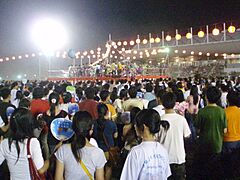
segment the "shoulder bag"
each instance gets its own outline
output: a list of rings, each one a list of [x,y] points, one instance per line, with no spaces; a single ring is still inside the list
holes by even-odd
[[[29,164],[29,166],[30,176],[32,180],[46,180],[45,176],[44,174],[40,174],[37,169],[33,161],[30,151],[30,144],[31,138],[28,138],[27,143],[27,156]]]

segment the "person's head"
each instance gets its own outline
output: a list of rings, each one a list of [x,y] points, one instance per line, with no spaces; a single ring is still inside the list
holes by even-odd
[[[23,92],[23,94],[25,98],[29,98],[30,94],[30,91],[26,90]]]
[[[81,87],[77,87],[76,89],[76,93],[79,99],[82,99],[83,93],[83,91]]]
[[[191,82],[187,82],[186,86],[187,90],[190,90],[192,86],[192,83]]]
[[[19,89],[16,93],[16,98],[14,99],[18,100],[21,100],[23,97],[22,91],[20,90]]]
[[[180,103],[184,101],[184,95],[182,90],[179,89],[173,93],[176,95],[176,102],[179,102]]]
[[[193,97],[193,101],[194,105],[197,105],[199,99],[198,88],[196,85],[192,85],[191,89],[190,90],[190,95],[194,96]]]
[[[19,104],[19,108],[23,108],[30,109],[30,104],[31,104],[30,100],[26,99],[28,98],[24,98],[20,100]]]
[[[16,109],[11,116],[10,121],[10,125],[9,148],[11,152],[11,144],[14,142],[16,146],[18,156],[17,160],[18,162],[20,151],[20,147],[19,142],[23,143],[23,142],[26,138],[30,138],[33,137],[34,121],[32,114],[28,109],[22,108],[18,108],[20,109]]]
[[[216,87],[212,86],[210,86],[207,88],[206,95],[206,96],[208,103],[213,104],[217,103],[220,99],[221,98],[221,94],[220,90]]]
[[[137,135],[144,138],[144,135],[150,135],[154,136],[155,134],[159,132],[160,128],[161,124],[162,126],[161,120],[159,114],[156,110],[152,109],[146,109],[142,110],[137,114],[135,119],[136,123],[136,127]],[[168,126],[163,127],[165,128],[169,128],[169,123]]]
[[[147,83],[145,88],[146,90],[146,92],[152,92],[153,91],[153,87],[151,83]]]
[[[49,89],[50,88],[46,87],[42,90],[44,91],[44,96],[47,97],[49,93]]]
[[[110,96],[111,101],[113,104],[118,97],[117,92],[118,91],[112,91],[111,95]]]
[[[52,92],[49,96],[49,100],[48,98],[50,106],[50,111],[51,117],[55,117],[55,109],[59,104],[60,97],[58,93],[54,92]]]
[[[236,91],[232,91],[234,90],[230,91],[229,91],[227,95],[227,99],[229,104],[229,106],[235,106],[240,107],[240,93]]]
[[[10,100],[11,96],[11,90],[9,88],[3,87],[0,91],[0,95],[3,99],[4,100]]]
[[[162,104],[162,98],[164,94],[165,93],[167,92],[163,89],[159,89],[156,93],[156,97],[158,102],[158,104]]]
[[[177,83],[177,88],[182,89],[183,87],[183,85],[181,81]]]
[[[132,98],[136,98],[137,94],[137,90],[135,86],[131,86],[128,91],[128,93],[131,99]]]
[[[70,92],[64,92],[63,95],[62,94],[64,104],[70,103],[72,99],[72,96]]]
[[[98,118],[101,120],[109,119],[108,109],[107,105],[106,105],[103,103],[99,103],[97,106]]]
[[[47,86],[48,89],[51,90],[53,89],[54,85],[54,83],[50,82]]]
[[[91,135],[93,131],[92,132],[93,127],[93,123],[91,115],[88,112],[84,111],[78,111],[80,112],[76,112],[73,118],[72,124],[72,128],[75,133],[74,138],[71,144],[71,149],[74,156],[77,162],[79,162],[81,159],[81,155],[79,150],[83,148],[86,144],[87,140],[90,140]]]
[[[94,99],[95,93],[95,92],[94,88],[90,87],[89,87],[85,89],[85,95],[87,99]]]
[[[110,88],[110,84],[107,83],[103,85],[102,90],[107,90],[108,92]]]
[[[17,83],[16,81],[11,84],[11,89],[18,89],[18,81]]]
[[[135,118],[139,111],[140,113],[141,109],[137,107],[133,107],[130,112],[130,122],[133,124],[135,124]]]
[[[221,87],[221,91],[224,92],[228,92],[229,90],[228,86],[224,84],[220,84],[222,85],[219,87]]]
[[[163,94],[162,99],[162,103],[166,110],[167,109],[173,109],[175,105],[176,101],[176,99],[177,99],[175,94],[171,92],[167,92]]]
[[[42,87],[35,87],[33,90],[33,99],[40,99],[44,97],[44,91]]]
[[[120,91],[119,98],[122,100],[127,98],[127,90],[123,89]]]
[[[110,96],[110,94],[108,90],[102,90],[100,93],[101,102],[102,100],[104,102],[109,100]]]

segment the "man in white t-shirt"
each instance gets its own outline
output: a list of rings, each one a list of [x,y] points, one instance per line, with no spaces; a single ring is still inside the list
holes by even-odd
[[[175,113],[174,108],[176,100],[176,96],[171,92],[170,92],[163,94],[162,101],[163,105],[165,109],[165,114],[161,118],[161,120],[164,120],[169,122],[170,126],[168,130],[165,134],[167,135],[165,136],[158,136],[159,142],[167,149],[169,156],[169,161],[171,169],[172,175],[170,178],[175,179],[185,179],[185,156],[184,139],[190,136],[191,132],[187,122],[185,118],[179,114]],[[162,130],[160,130],[159,134],[163,134]]]

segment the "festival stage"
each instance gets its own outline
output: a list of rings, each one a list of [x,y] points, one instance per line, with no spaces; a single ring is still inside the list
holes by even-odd
[[[132,80],[137,79],[135,80],[144,79],[155,79],[164,78],[162,79],[168,78],[168,76],[158,75],[138,75],[140,76],[130,77],[108,77],[104,76],[98,77],[73,77],[67,78],[51,77],[47,79],[50,81],[70,81],[74,83],[81,81],[93,81],[97,80],[106,81],[115,80],[113,81],[122,80]]]

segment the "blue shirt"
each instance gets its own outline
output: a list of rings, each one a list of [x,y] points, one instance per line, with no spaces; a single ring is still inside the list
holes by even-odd
[[[117,132],[117,127],[115,123],[115,122],[108,120],[107,119],[104,123],[105,129],[104,127],[104,132],[103,132],[110,147],[113,147],[114,145],[114,139],[113,134]],[[94,125],[93,134],[93,136],[96,140],[98,144],[99,148],[100,148],[105,152],[109,151],[108,150],[108,148],[105,143],[103,139],[103,138],[98,136],[98,125],[97,121],[98,121],[97,119]]]
[[[157,98],[155,96],[154,94],[150,92],[146,92],[144,95],[144,99],[149,100],[147,101],[151,101]]]

